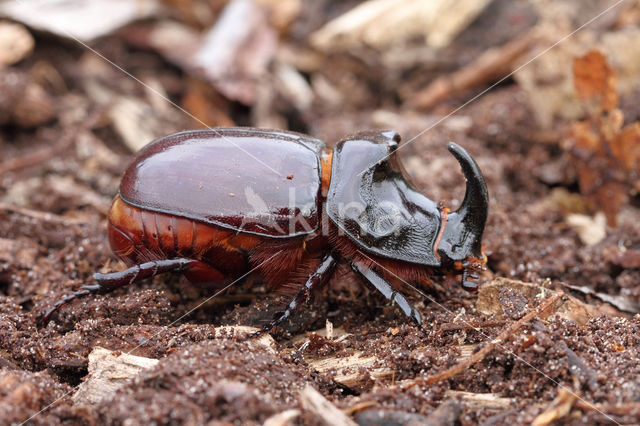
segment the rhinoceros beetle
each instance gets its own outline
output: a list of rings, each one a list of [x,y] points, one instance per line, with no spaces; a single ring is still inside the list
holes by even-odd
[[[390,273],[409,282],[420,282],[441,271],[462,273],[462,287],[471,290],[478,286],[469,279],[487,260],[481,250],[481,240],[488,212],[488,193],[480,170],[470,155],[454,142],[447,147],[460,164],[466,180],[466,193],[460,208],[453,212],[429,199],[415,188],[395,153],[400,141],[399,134],[391,131],[359,133],[345,138],[330,149],[320,140],[293,132],[247,128],[221,128],[176,133],[156,140],[142,149],[126,171],[108,216],[108,237],[113,253],[129,267],[120,272],[94,274],[97,284],[88,285],[56,303],[42,318],[46,322],[59,306],[85,294],[110,291],[160,273],[180,272],[194,285],[222,288],[255,268],[270,289],[291,288],[295,295],[284,313],[264,328],[269,329],[286,319],[312,289],[326,282],[340,261],[348,263],[354,272],[399,306],[404,313],[420,325],[420,315],[390,281]]]

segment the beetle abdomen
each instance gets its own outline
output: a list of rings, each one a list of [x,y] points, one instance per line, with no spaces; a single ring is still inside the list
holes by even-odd
[[[261,238],[247,234],[239,234],[220,228],[181,217],[164,214],[133,207],[116,197],[109,214],[108,234],[110,245],[114,253],[129,266],[147,261],[183,257],[201,261],[213,270],[203,270],[204,266],[192,271],[185,271],[185,275],[195,284],[224,284],[238,277],[248,270],[247,253],[261,242]]]

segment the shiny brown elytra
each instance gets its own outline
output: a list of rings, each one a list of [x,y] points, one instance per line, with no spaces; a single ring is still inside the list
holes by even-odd
[[[481,250],[481,240],[488,212],[488,194],[482,174],[472,157],[460,146],[450,142],[448,148],[460,164],[466,179],[466,193],[460,208],[453,212],[431,200],[415,189],[395,153],[401,138],[394,132],[367,132],[346,137],[329,150],[321,140],[292,132],[246,128],[221,128],[177,133],[157,140],[143,148],[126,171],[108,217],[108,236],[112,251],[129,266],[125,271],[94,275],[97,284],[83,286],[79,291],[57,302],[42,320],[46,322],[60,305],[86,294],[109,291],[164,272],[181,272],[194,285],[221,288],[254,271],[262,275],[269,289],[293,289],[295,295],[284,313],[264,328],[269,329],[286,319],[314,287],[322,285],[332,274],[338,262],[347,262],[354,272],[399,306],[404,313],[420,326],[421,320],[417,311],[388,280],[392,276],[417,284],[439,272],[461,273],[463,287],[472,290],[478,286],[468,278],[487,261]]]

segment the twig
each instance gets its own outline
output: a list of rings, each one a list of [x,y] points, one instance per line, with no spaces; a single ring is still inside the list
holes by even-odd
[[[525,324],[531,320],[538,317],[554,305],[560,298],[564,296],[564,293],[560,292],[553,295],[547,299],[536,308],[532,310],[522,318],[508,327],[494,339],[489,342],[477,352],[453,367],[425,378],[417,378],[409,383],[399,385],[404,389],[407,389],[420,384],[428,385],[451,378],[463,372],[472,365],[482,360],[499,345],[513,335]]]
[[[537,416],[532,423],[532,426],[545,426],[568,415],[575,403],[578,397],[575,393],[569,391],[564,388],[560,388],[558,395],[544,412]]]
[[[475,409],[483,409],[491,411],[502,411],[513,405],[513,401],[511,398],[501,397],[497,394],[493,393],[476,393],[463,391],[447,390],[445,393],[445,397],[450,398],[454,398],[463,402],[464,402],[465,406]]]
[[[301,413],[300,410],[294,409],[290,409],[274,415],[270,417],[264,422],[263,426],[286,426],[292,424],[292,420],[300,416]]]
[[[512,65],[532,44],[535,39],[533,32],[529,31],[523,35],[499,47],[493,48],[484,53],[474,61],[463,68],[453,73],[440,77],[411,97],[408,101],[410,107],[422,109],[428,109],[444,99],[454,94],[489,81],[495,80],[510,71]]]

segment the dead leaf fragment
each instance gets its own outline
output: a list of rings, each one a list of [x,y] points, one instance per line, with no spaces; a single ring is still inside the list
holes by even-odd
[[[589,119],[572,123],[564,146],[570,162],[576,170],[581,194],[585,197],[592,210],[604,212],[608,225],[615,226],[617,213],[628,201],[630,193],[636,192],[640,186],[640,123],[632,123],[623,128],[624,118],[622,111],[617,108],[616,80],[614,70],[607,64],[605,56],[597,51],[592,51],[574,61],[575,86],[578,96],[585,101],[596,99],[599,103],[591,109]]]
[[[600,101],[600,106],[602,110],[608,110],[616,107],[618,103],[618,98],[616,90],[617,77],[614,69],[608,64],[605,56],[599,50],[594,50],[581,57],[575,58],[573,64],[574,86],[578,96],[582,101],[598,98]]]

